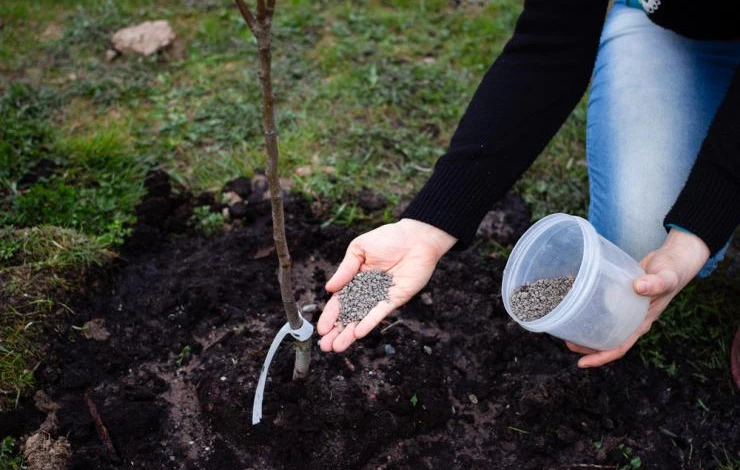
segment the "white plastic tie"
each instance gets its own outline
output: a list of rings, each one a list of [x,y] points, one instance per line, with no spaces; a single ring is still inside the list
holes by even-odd
[[[264,392],[269,366],[280,344],[286,335],[290,334],[295,339],[301,341],[308,340],[313,334],[314,329],[313,325],[302,317],[299,312],[299,317],[302,321],[301,326],[297,329],[292,329],[289,322],[283,325],[275,337],[269,349],[263,365],[261,371],[255,395],[253,407],[252,420],[253,425],[257,424],[261,421],[262,415],[262,405]]]

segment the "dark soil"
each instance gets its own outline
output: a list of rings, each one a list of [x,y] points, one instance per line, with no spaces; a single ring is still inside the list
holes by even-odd
[[[273,362],[265,394],[262,424],[251,426],[251,409],[258,375],[271,340],[285,321],[276,278],[277,258],[272,249],[268,203],[248,204],[254,222],[217,238],[205,239],[189,232],[185,223],[194,198],[174,196],[157,182],[158,191],[140,205],[140,224],[111,276],[90,280],[91,297],[76,302],[74,326],[101,318],[111,337],[103,341],[88,339],[71,326],[55,343],[51,356],[58,359],[39,369],[40,385],[59,405],[59,432],[69,437],[74,453],[72,469],[237,469],[528,469],[635,468],[637,456],[643,469],[717,468],[740,449],[740,411],[728,375],[709,375],[704,386],[687,375],[672,376],[644,366],[634,351],[615,364],[593,370],[576,369],[577,356],[551,337],[529,333],[516,325],[504,311],[499,293],[503,261],[479,254],[475,248],[446,255],[426,289],[399,312],[401,321],[381,333],[379,329],[344,354],[325,354],[314,348],[310,377],[304,382],[291,382],[293,352],[284,343]],[[294,199],[287,202],[288,237],[294,261],[298,303],[322,305],[329,298],[323,287],[355,233],[346,228],[322,227],[304,202]],[[0,435],[28,433],[41,423],[41,415],[26,404],[12,416],[0,416]],[[115,448],[114,454],[105,448],[83,396],[88,389]],[[668,353],[681,365],[687,361],[678,345]]]

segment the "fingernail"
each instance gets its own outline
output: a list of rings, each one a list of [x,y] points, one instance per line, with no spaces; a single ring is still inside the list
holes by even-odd
[[[639,280],[638,283],[637,287],[638,293],[645,293],[648,291],[649,285],[648,281],[644,280]]]

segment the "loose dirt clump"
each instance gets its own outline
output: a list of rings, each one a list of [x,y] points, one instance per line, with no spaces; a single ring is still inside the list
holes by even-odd
[[[515,315],[522,321],[532,321],[541,318],[556,308],[572,288],[574,281],[574,276],[560,276],[562,277],[540,279],[534,282],[525,284],[514,289],[511,295],[511,304]]]
[[[359,273],[339,292],[340,308],[339,321],[344,325],[361,320],[380,302],[389,300],[388,294],[389,290],[392,285],[392,276],[381,270],[371,270]]]
[[[38,429],[25,440],[23,452],[25,464],[24,468],[28,470],[66,470],[71,459],[72,453],[69,441],[63,436],[58,436],[58,425],[57,412],[60,406],[53,402],[43,392],[39,391],[34,398],[37,409],[48,414],[45,420]]]

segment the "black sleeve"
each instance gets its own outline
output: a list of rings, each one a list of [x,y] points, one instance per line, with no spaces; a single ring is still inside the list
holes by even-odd
[[[685,186],[664,221],[666,226],[675,225],[685,229],[699,236],[707,245],[713,254],[722,248],[727,242],[740,222],[740,65],[736,70],[728,91],[715,116]]]
[[[504,194],[530,165],[558,130],[585,92],[591,77],[608,0],[527,0],[512,37],[484,77],[458,126],[447,152],[437,162],[432,176],[401,216],[426,222],[443,230],[459,239],[457,249],[470,243],[480,222],[493,203]]]

